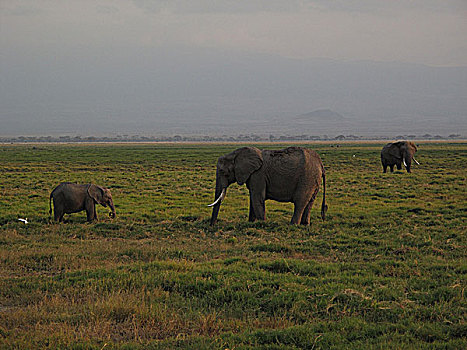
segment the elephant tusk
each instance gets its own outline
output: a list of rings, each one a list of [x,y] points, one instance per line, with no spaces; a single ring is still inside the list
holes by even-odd
[[[407,165],[405,161],[405,159],[403,159],[403,163],[406,168],[407,166]]]
[[[222,202],[225,197],[226,191],[226,189],[224,188],[221,193],[221,195],[211,204],[207,206],[210,207],[215,205],[219,202]]]
[[[414,158],[412,158],[417,165],[420,165],[420,163]]]

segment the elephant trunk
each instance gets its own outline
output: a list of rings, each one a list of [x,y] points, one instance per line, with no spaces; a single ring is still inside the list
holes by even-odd
[[[409,152],[404,152],[403,155],[403,163],[408,173],[409,172],[410,174],[411,162],[412,158],[412,154]]]
[[[215,197],[215,201],[210,205],[213,206],[212,214],[210,224],[211,226],[215,224],[217,221],[218,214],[220,209],[220,207],[225,196],[226,190],[226,188],[221,185],[221,182],[218,177],[216,180]]]
[[[109,217],[113,219],[114,218],[116,217],[116,212],[115,207],[112,201],[110,204],[109,202],[109,206],[111,210],[111,212],[109,212]]]

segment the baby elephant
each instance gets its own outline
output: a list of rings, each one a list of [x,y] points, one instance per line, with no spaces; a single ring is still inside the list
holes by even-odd
[[[49,213],[52,214],[51,201],[53,198],[54,208],[54,220],[62,223],[64,214],[69,214],[86,210],[87,216],[87,221],[90,222],[97,219],[97,215],[95,207],[96,203],[100,204],[105,207],[109,206],[111,210],[109,214],[110,218],[115,218],[115,209],[110,190],[93,184],[78,184],[67,182],[59,184],[50,194],[49,203]]]

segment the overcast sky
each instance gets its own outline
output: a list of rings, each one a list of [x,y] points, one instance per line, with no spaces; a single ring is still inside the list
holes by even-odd
[[[1,0],[0,18],[1,34],[0,50],[19,55],[33,55],[37,50],[55,53],[80,48],[84,51],[112,48],[157,47],[180,47],[217,48],[247,52],[258,52],[296,58],[329,58],[341,60],[365,60],[410,62],[438,66],[467,66],[467,0],[309,0],[247,0],[243,1],[221,0],[66,0]]]

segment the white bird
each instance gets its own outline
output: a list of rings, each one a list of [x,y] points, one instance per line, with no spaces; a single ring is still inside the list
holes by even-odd
[[[19,218],[18,221],[24,222],[26,225],[28,223],[27,218],[25,219]]]

